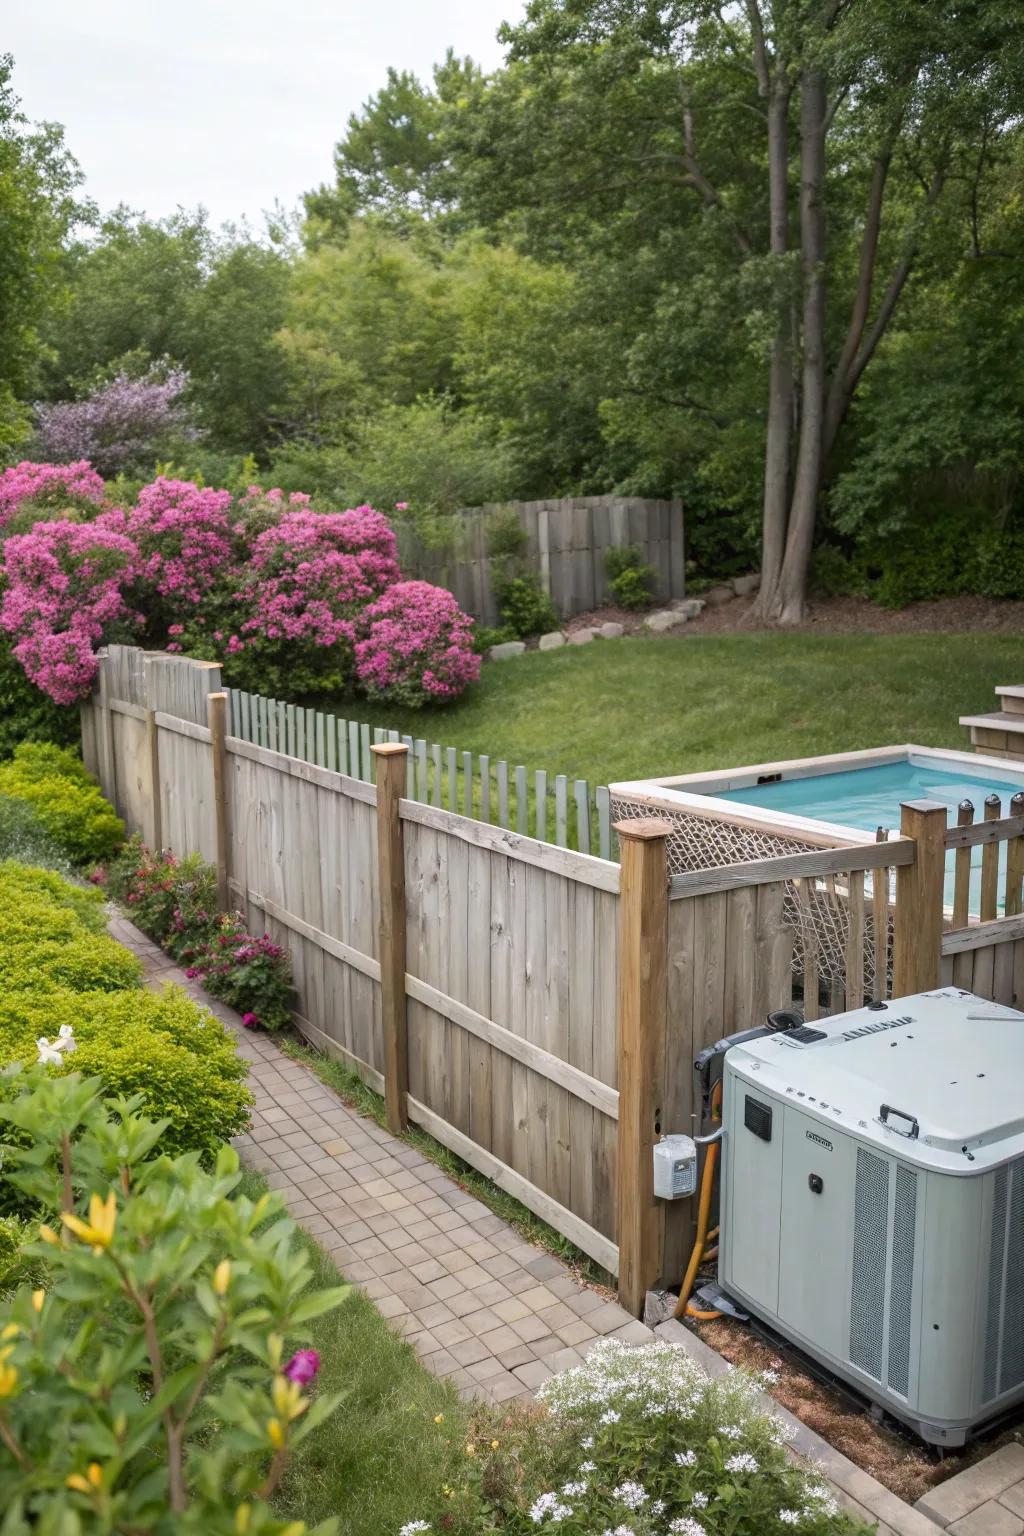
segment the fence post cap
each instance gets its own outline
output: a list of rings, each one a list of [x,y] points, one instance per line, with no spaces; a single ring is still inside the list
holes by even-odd
[[[398,742],[398,743],[386,742],[371,745],[370,751],[378,756],[389,756],[403,754],[407,754],[409,750],[407,744]]]
[[[653,816],[649,817],[624,819],[614,823],[614,829],[619,837],[641,841],[645,841],[668,837],[673,831],[672,823],[663,818]]]
[[[944,803],[928,799],[919,799],[899,802],[901,811],[908,810],[918,814],[930,815],[936,813],[941,813],[944,817],[948,808]]]

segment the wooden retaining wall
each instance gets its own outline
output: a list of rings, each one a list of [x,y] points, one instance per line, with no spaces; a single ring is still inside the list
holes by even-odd
[[[488,535],[496,517],[507,509],[512,511],[526,534],[525,561],[550,597],[557,614],[564,620],[610,601],[604,554],[611,548],[636,545],[654,572],[654,596],[660,603],[685,596],[684,518],[682,501],[603,496],[487,505],[457,513],[454,532],[446,548],[440,549],[424,542],[412,525],[395,521],[403,572],[451,589],[463,608],[491,627],[501,622],[491,583],[491,559]]]

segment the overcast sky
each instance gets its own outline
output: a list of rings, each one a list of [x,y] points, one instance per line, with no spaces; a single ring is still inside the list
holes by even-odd
[[[256,227],[277,198],[290,209],[304,191],[332,177],[332,150],[351,112],[382,84],[389,64],[426,77],[449,45],[492,69],[502,57],[495,35],[499,22],[522,15],[522,0],[190,0],[23,0],[6,8],[0,48],[15,56],[14,85],[27,117],[60,121],[86,176],[86,189],[104,211],[122,201],[155,217],[204,204],[215,224],[247,216]]]

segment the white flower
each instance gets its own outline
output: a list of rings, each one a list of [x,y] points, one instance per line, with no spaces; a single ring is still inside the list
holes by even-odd
[[[596,1465],[592,1460],[588,1460],[581,1463],[579,1470],[580,1472],[588,1474],[596,1470]]]
[[[700,1522],[689,1517],[678,1517],[671,1522],[668,1529],[672,1536],[707,1536],[706,1529]]]
[[[695,1465],[697,1461],[697,1454],[691,1449],[684,1452],[675,1453],[675,1461],[677,1465],[684,1467],[690,1467]]]
[[[693,1495],[691,1502],[694,1508],[703,1509],[707,1507],[709,1502],[709,1498],[707,1494],[702,1492],[698,1492]]]
[[[77,1048],[77,1043],[74,1037],[73,1027],[65,1024],[60,1026],[58,1037],[55,1043],[55,1048],[69,1052],[74,1052]]]
[[[779,1521],[785,1525],[795,1526],[801,1523],[803,1516],[799,1511],[788,1509],[781,1509],[778,1514]]]
[[[729,1439],[737,1439],[741,1438],[743,1432],[741,1428],[735,1425],[728,1424],[720,1427],[718,1433],[722,1436]]]
[[[621,1415],[615,1410],[609,1408],[601,1417],[599,1423],[606,1425],[613,1424],[619,1422]]]
[[[582,1439],[581,1444],[584,1449],[592,1449],[594,1442],[593,1436],[587,1436]]]
[[[549,1519],[554,1523],[559,1523],[573,1514],[571,1507],[560,1503],[558,1495],[553,1492],[548,1492],[539,1496],[531,1508],[530,1513],[532,1521],[537,1524]]]
[[[772,1385],[778,1382],[780,1378],[780,1374],[776,1369],[769,1368],[764,1370],[760,1374],[760,1381],[766,1385]]]
[[[429,1532],[431,1528],[427,1522],[423,1520],[414,1520],[403,1525],[400,1529],[399,1536],[417,1536],[417,1533],[422,1533]]]
[[[634,1481],[627,1481],[613,1489],[613,1496],[628,1508],[635,1511],[640,1509],[647,1501],[649,1496],[644,1488],[638,1483]]]
[[[743,1452],[732,1456],[725,1461],[725,1470],[730,1472],[745,1473],[756,1473],[758,1469],[758,1461],[751,1453]]]
[[[577,1497],[587,1493],[587,1484],[583,1481],[576,1482],[568,1482],[562,1487],[561,1492],[564,1497]]]

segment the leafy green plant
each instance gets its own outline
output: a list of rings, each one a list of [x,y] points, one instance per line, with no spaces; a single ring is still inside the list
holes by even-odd
[[[98,928],[95,892],[78,890],[57,876],[8,862],[0,866],[0,988],[5,992],[47,993],[58,987],[84,991],[114,991],[137,986],[141,978],[141,965],[135,956]]]
[[[558,626],[557,615],[536,574],[529,570],[525,559],[528,542],[526,533],[513,510],[509,508],[497,512],[488,526],[487,539],[492,587],[502,620],[502,630],[507,632],[507,639],[522,638],[552,630]]]
[[[143,1536],[301,1536],[305,1525],[277,1518],[269,1504],[294,1449],[335,1411],[344,1394],[315,1394],[319,1355],[306,1346],[311,1322],[346,1300],[347,1287],[311,1291],[312,1266],[276,1194],[253,1200],[239,1192],[238,1154],[224,1146],[209,1171],[193,1153],[174,1159],[159,1155],[162,1125],[141,1116],[137,1098],[104,1102],[98,1079],[51,1078],[38,1069],[25,1075],[16,1098],[0,1107],[0,1118],[19,1130],[24,1143],[10,1151],[5,1176],[42,1207],[58,1214],[62,1235],[45,1223],[28,1251],[50,1269],[48,1287],[22,1288],[0,1314],[0,1504],[5,1512],[5,1534],[131,1531]],[[316,1536],[334,1536],[338,1523],[327,1519]]]
[[[16,746],[12,759],[0,765],[0,796],[26,803],[32,808],[43,830],[74,864],[85,864],[109,858],[124,839],[124,824],[104,798],[97,784],[78,759],[67,751],[48,743],[31,742]]]
[[[617,604],[628,609],[639,609],[649,606],[651,602],[655,572],[653,567],[643,563],[641,550],[637,545],[612,547],[605,552],[605,568],[611,592]]]

